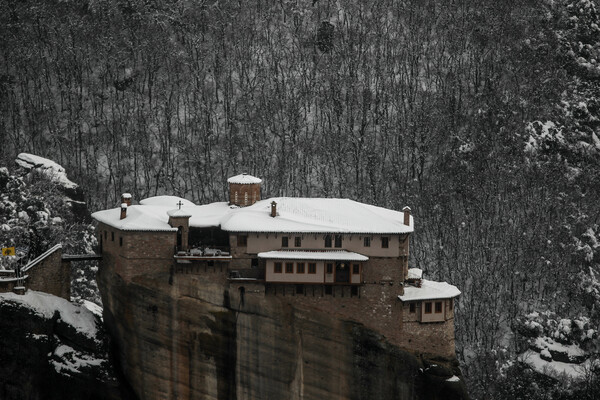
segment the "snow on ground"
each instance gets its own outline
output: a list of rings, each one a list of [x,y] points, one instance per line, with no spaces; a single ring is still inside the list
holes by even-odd
[[[48,319],[52,318],[56,311],[60,312],[60,317],[62,321],[72,326],[79,332],[90,338],[95,339],[97,335],[97,330],[96,321],[93,313],[84,306],[74,304],[62,298],[46,293],[29,290],[23,295],[18,295],[14,293],[0,293],[0,302],[9,301],[19,303],[29,308],[41,316]]]
[[[453,376],[447,379],[446,381],[451,382],[456,382],[460,381],[460,378],[455,375],[453,375]]]
[[[103,307],[100,306],[94,303],[87,300],[83,300],[83,306],[93,313],[95,315],[101,318],[102,320],[103,311]]]
[[[529,350],[519,355],[519,360],[529,365],[536,371],[542,374],[555,377],[565,375],[569,378],[575,379],[584,378],[586,371],[590,370],[592,362],[588,360],[580,364],[567,363],[555,361],[546,361],[541,358],[539,353]]]
[[[28,170],[36,169],[39,170],[55,182],[66,188],[72,189],[77,187],[78,185],[71,181],[67,178],[65,169],[57,163],[51,160],[27,153],[20,153],[15,161],[20,166]]]
[[[585,355],[585,351],[581,349],[578,345],[574,344],[567,345],[559,343],[550,338],[546,337],[537,337],[535,341],[535,347],[542,350],[542,351],[562,353],[565,354],[572,360]]]
[[[80,373],[82,368],[94,367],[99,366],[108,360],[103,359],[99,359],[83,352],[78,351],[67,345],[62,344],[55,349],[54,353],[54,357],[51,362],[57,372],[63,374],[69,375],[69,373]]]

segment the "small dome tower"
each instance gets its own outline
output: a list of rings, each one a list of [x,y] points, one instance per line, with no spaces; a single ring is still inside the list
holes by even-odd
[[[229,205],[236,205],[241,207],[250,206],[261,199],[261,184],[262,180],[253,176],[252,176],[245,173],[228,178],[229,190]]]

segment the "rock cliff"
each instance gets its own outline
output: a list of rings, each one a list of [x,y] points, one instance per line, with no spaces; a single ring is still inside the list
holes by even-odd
[[[240,290],[231,286],[221,277],[186,274],[171,274],[166,268],[164,272],[137,275],[127,282],[114,272],[113,265],[105,261],[99,270],[98,282],[103,298],[105,322],[118,347],[118,356],[124,372],[137,395],[142,399],[314,399],[454,399],[468,398],[455,359],[425,360],[390,344],[379,334],[355,322],[338,318],[334,315],[295,305],[292,297],[266,296],[250,284]]]

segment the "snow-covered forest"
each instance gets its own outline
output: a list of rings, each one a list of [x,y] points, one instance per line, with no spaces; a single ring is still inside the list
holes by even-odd
[[[600,370],[593,365],[599,349],[600,261],[600,5],[597,0],[554,0],[304,1],[66,0],[0,1],[0,165],[12,167],[18,153],[27,152],[57,161],[82,188],[91,211],[116,205],[125,190],[138,199],[158,194],[180,195],[199,204],[226,199],[226,178],[244,171],[263,178],[264,195],[343,197],[396,209],[410,205],[417,221],[410,265],[424,270],[428,277],[456,284],[463,293],[457,305],[456,332],[458,355],[472,398],[590,398],[600,390]],[[586,382],[571,385],[533,372],[527,358],[530,345],[548,360],[564,354],[587,359],[576,376]],[[48,219],[43,229],[61,228],[62,221]],[[1,182],[17,179],[0,169]]]

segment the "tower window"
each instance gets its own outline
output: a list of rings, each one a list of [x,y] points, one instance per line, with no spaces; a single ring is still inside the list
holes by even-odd
[[[432,312],[432,303],[430,302],[426,302],[425,305],[425,313],[427,314],[431,314]]]
[[[294,267],[293,269],[294,264],[292,263],[286,263],[285,266],[285,272],[288,273],[293,273],[294,271]]]
[[[332,246],[332,240],[331,235],[326,235],[325,238],[324,243],[324,247],[329,248],[333,247]]]
[[[415,303],[410,303],[409,306],[410,313],[415,313],[416,311]]]
[[[435,313],[442,313],[442,302],[435,302]]]
[[[121,246],[122,248],[123,244],[123,238],[121,237],[119,237],[119,246]]]
[[[364,237],[364,247],[370,247],[371,245],[371,238],[369,237]]]
[[[333,272],[333,264],[331,263],[327,263],[326,266],[326,273],[328,274],[332,274]]]
[[[244,195],[244,205],[248,205],[248,192],[245,192]]]
[[[302,238],[300,237],[295,237],[295,247],[301,247],[302,243]]]
[[[282,273],[282,264],[281,262],[278,262],[274,263],[274,273]]]
[[[300,274],[304,274],[305,270],[305,264],[303,263],[297,263],[297,273]]]
[[[315,274],[316,272],[316,263],[308,263],[308,273],[311,274]]]
[[[289,244],[289,238],[287,236],[283,236],[282,239],[282,247],[287,248]]]
[[[235,191],[234,198],[234,203],[237,204],[238,204],[238,193],[239,192]]]
[[[114,241],[114,232],[111,232],[111,241],[115,242]]]

